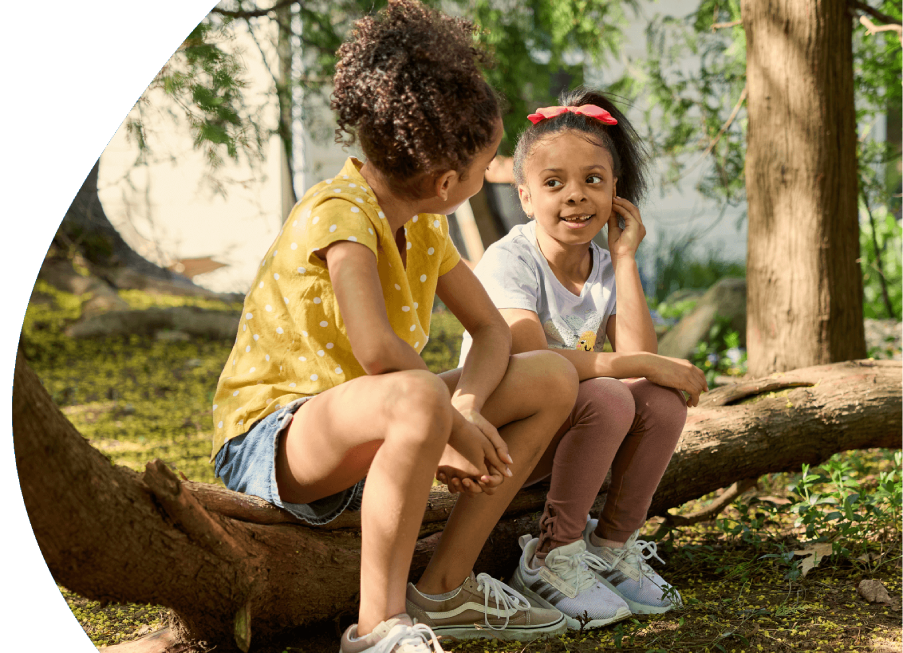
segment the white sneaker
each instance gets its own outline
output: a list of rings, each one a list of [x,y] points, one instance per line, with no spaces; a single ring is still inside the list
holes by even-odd
[[[531,564],[539,539],[525,535],[518,539],[523,550],[519,565],[512,577],[511,585],[528,599],[533,605],[558,609],[564,614],[570,629],[598,628],[624,619],[632,615],[627,603],[597,579],[590,568],[604,568],[606,563],[587,551],[584,541],[580,540],[565,546],[554,548],[546,555],[544,567],[532,568]]]
[[[584,533],[584,540],[588,551],[606,562],[605,569],[592,569],[600,581],[626,601],[631,611],[637,614],[663,613],[683,604],[679,592],[654,571],[646,561],[653,558],[665,563],[657,554],[657,543],[637,539],[639,531],[635,532],[621,548],[615,548],[593,545],[590,536],[596,528],[598,520],[589,518]]]
[[[399,614],[378,624],[369,635],[357,638],[357,624],[353,624],[345,632],[342,637],[339,653],[445,653],[433,632],[426,624],[413,625],[410,617],[406,614]]]

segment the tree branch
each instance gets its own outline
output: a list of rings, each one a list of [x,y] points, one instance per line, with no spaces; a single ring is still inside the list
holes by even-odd
[[[300,0],[281,0],[269,8],[263,9],[234,11],[222,9],[218,7],[214,7],[210,12],[226,17],[248,19],[267,16],[271,13],[277,10],[300,2]]]
[[[864,2],[857,0],[851,0],[850,3],[852,7],[867,14],[868,14],[877,19],[886,25],[892,25],[901,26],[901,21],[893,17],[883,13],[873,8]],[[886,30],[878,30],[882,32]]]
[[[903,27],[899,24],[891,24],[880,26],[876,26],[871,20],[864,16],[860,16],[860,23],[866,28],[869,35],[873,35],[880,32],[891,31],[897,32],[902,44],[903,44]]]
[[[687,515],[678,515],[667,513],[664,520],[650,539],[658,540],[674,527],[688,526],[713,519],[717,516],[738,497],[756,485],[757,478],[749,478],[734,483],[719,496],[701,510]]]
[[[729,28],[742,24],[742,20],[737,20],[724,23],[717,23],[713,24],[711,28],[713,32],[717,31],[718,29]]]
[[[706,159],[729,128],[738,114],[740,109],[746,98],[748,93],[748,85],[745,85],[736,104],[727,120],[721,127],[715,137],[710,143],[699,159],[688,168],[682,172],[680,178],[684,177],[697,167],[700,163]]]

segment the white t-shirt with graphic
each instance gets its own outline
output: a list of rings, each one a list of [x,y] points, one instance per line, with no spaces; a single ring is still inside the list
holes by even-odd
[[[532,221],[524,225],[515,226],[509,234],[489,247],[474,270],[497,308],[530,310],[536,313],[543,327],[549,347],[590,351],[602,351],[608,317],[616,313],[615,275],[609,252],[590,242],[592,261],[591,273],[578,296],[563,286],[551,270],[536,241],[536,224]],[[463,364],[472,342],[470,335],[465,331],[459,365]]]

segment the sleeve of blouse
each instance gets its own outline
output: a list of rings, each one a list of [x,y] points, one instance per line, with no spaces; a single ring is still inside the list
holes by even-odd
[[[339,241],[357,242],[365,246],[378,256],[378,244],[376,235],[364,208],[344,199],[334,198],[325,201],[313,208],[306,217],[306,236],[303,241],[307,248],[306,259],[310,262],[315,262],[314,257],[319,261],[317,251]]]

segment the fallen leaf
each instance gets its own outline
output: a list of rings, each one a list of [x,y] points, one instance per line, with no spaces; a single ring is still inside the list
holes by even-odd
[[[832,543],[815,543],[801,550],[793,551],[793,555],[801,556],[801,574],[805,577],[809,571],[820,563],[822,559],[832,553]]]
[[[857,589],[859,595],[869,603],[874,603],[891,604],[891,599],[884,585],[880,580],[871,579],[861,581]]]

